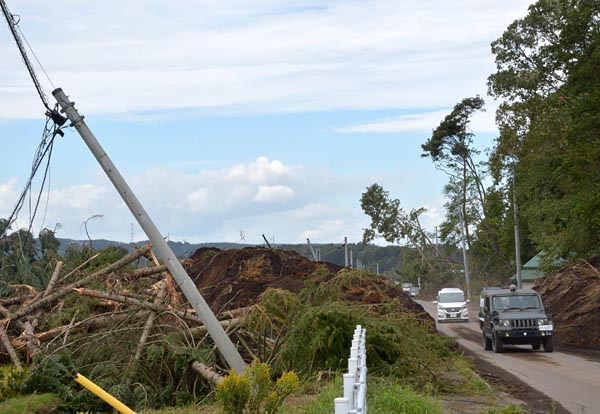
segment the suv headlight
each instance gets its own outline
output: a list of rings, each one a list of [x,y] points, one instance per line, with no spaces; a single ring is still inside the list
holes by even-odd
[[[549,324],[547,319],[538,319],[537,322],[538,326],[545,325]]]
[[[510,327],[511,323],[510,325],[510,320],[499,320],[499,326],[504,327]]]

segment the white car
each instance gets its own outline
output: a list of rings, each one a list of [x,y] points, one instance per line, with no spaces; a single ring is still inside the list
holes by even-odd
[[[443,288],[438,293],[437,300],[433,302],[438,305],[437,318],[438,322],[454,321],[467,322],[469,321],[468,307],[468,301],[465,300],[463,290],[456,288]]]

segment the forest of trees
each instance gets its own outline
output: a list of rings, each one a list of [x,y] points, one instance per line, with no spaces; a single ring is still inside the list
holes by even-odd
[[[484,109],[485,101],[480,96],[464,98],[442,121],[422,147],[423,156],[431,160],[434,168],[444,171],[449,176],[444,192],[446,199],[446,216],[440,234],[444,248],[455,254],[464,239],[474,283],[500,284],[515,273],[515,215],[518,219],[522,263],[542,251],[546,266],[560,259],[568,261],[590,258],[600,253],[600,3],[596,0],[540,0],[529,7],[527,16],[513,22],[491,46],[497,69],[488,79],[488,93],[500,103],[496,116],[499,134],[492,149],[478,148],[475,136],[469,126],[473,114]],[[362,195],[361,204],[365,213],[371,217],[371,228],[364,232],[365,243],[379,236],[390,242],[408,241],[415,250],[425,276],[440,283],[446,280],[455,280],[445,263],[447,254],[439,255],[439,246],[434,246],[431,235],[420,226],[419,216],[424,210],[417,208],[408,212],[378,184],[374,184]],[[464,223],[464,237],[460,236],[461,219]]]

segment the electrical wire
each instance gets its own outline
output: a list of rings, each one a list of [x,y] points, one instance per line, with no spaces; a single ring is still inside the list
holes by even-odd
[[[52,151],[55,137],[63,132],[55,123],[50,126],[51,118],[47,116],[42,139],[36,150],[32,164],[31,172],[14,208],[7,220],[7,224],[0,237],[1,238],[5,237],[12,226],[16,221],[20,212],[23,207],[28,194],[30,198],[29,205],[30,213],[28,229],[28,233],[30,232],[38,210],[42,194],[49,174]],[[41,188],[38,195],[32,212],[31,197],[31,188],[35,177],[40,167],[46,158],[45,172],[42,179]]]
[[[51,109],[46,96],[25,50],[22,38],[41,69],[54,89],[54,85],[37,56],[18,25],[21,21],[20,16],[11,13],[3,0],[0,0],[0,7],[5,17],[20,53],[40,98],[46,110],[46,121],[40,144],[35,152],[30,175],[22,192],[16,204],[7,221],[6,226],[3,230],[0,239],[4,238],[15,222],[29,193],[29,224],[26,238],[29,237],[40,203],[43,192],[47,182],[49,191],[49,180],[50,164],[55,135],[64,135],[60,127],[68,120],[59,114],[58,105]],[[32,196],[31,189],[34,177],[46,158],[46,164],[39,191],[32,210]],[[44,214],[44,222],[46,216],[48,205],[47,201]]]
[[[16,26],[18,31],[25,42],[29,50],[34,57],[37,63],[44,74],[46,78],[52,86],[53,90],[56,89],[56,88],[50,78],[45,69],[38,58],[35,52],[29,43],[27,39],[22,31],[18,25],[17,21]]]

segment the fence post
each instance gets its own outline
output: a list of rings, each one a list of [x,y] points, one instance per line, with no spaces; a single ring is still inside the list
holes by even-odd
[[[335,405],[335,414],[348,414],[348,407],[349,401],[347,398],[339,397],[337,399],[336,397],[334,401]]]
[[[335,407],[335,414],[367,414],[367,409],[366,394],[367,390],[366,386],[367,372],[366,359],[366,330],[359,325],[357,325],[353,335],[350,350],[350,357],[348,360],[348,373],[343,374],[343,397],[334,399]]]

